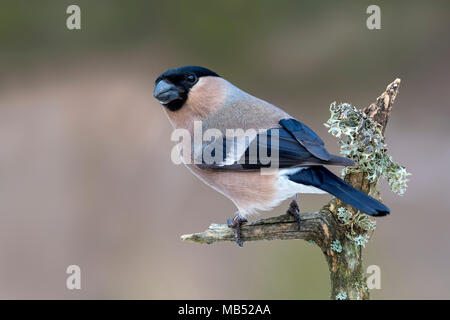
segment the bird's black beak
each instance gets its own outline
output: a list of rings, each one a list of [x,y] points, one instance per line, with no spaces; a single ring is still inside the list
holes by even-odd
[[[158,81],[154,90],[153,96],[161,103],[165,105],[168,104],[173,101],[182,99],[182,98],[178,89],[175,85],[165,80],[161,80],[159,81]]]

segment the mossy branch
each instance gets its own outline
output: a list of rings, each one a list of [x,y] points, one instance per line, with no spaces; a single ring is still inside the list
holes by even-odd
[[[362,251],[376,226],[375,220],[334,198],[318,212],[300,214],[301,219],[300,230],[297,230],[297,224],[293,217],[287,215],[263,219],[253,222],[244,223],[241,228],[241,237],[243,241],[301,239],[314,242],[318,245],[324,254],[329,265],[331,284],[331,299],[369,299],[369,294],[362,266]],[[384,134],[394,102],[396,98],[400,84],[400,79],[395,79],[386,89],[372,104],[360,111],[348,104],[331,105],[330,110],[332,115],[326,124],[330,133],[341,139],[341,152],[355,160],[358,166],[344,170],[343,174],[346,181],[356,188],[368,194],[376,194],[380,199],[376,186],[381,175],[386,177],[393,191],[401,194],[406,190],[407,173],[405,168],[393,162],[391,157],[387,153],[387,148],[384,142]],[[180,236],[183,241],[209,244],[221,241],[234,241],[233,230],[224,224],[211,224],[209,228],[203,232]]]
[[[271,240],[291,240],[295,239],[312,240],[328,238],[329,234],[327,223],[328,219],[325,212],[313,212],[309,213],[301,213],[301,219],[300,230],[298,230],[298,222],[289,214],[262,219],[254,222],[249,222],[241,224],[241,239],[244,241]],[[234,231],[225,224],[211,224],[208,229],[203,232],[186,235],[181,236],[181,240],[209,244],[221,241],[234,241]]]

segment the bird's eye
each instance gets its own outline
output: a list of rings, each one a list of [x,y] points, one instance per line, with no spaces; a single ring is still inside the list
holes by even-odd
[[[195,75],[191,74],[190,74],[188,75],[187,75],[186,79],[191,83],[197,82],[196,81],[197,79]]]

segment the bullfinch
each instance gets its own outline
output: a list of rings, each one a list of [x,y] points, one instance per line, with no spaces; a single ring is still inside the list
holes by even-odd
[[[259,211],[269,210],[288,198],[296,196],[288,210],[301,224],[298,206],[295,200],[297,194],[328,193],[359,210],[371,216],[383,216],[390,213],[389,208],[373,198],[354,188],[327,169],[324,165],[354,166],[354,162],[348,158],[330,154],[325,148],[322,139],[308,127],[281,109],[238,88],[211,70],[196,66],[186,66],[165,71],[155,81],[154,97],[162,104],[174,129],[186,131],[192,144],[191,150],[182,150],[181,158],[189,170],[205,183],[230,199],[236,206],[238,210],[233,219],[228,219],[228,226],[234,229],[235,240],[241,247],[240,225],[247,221],[247,217]],[[196,130],[207,137],[196,137]]]

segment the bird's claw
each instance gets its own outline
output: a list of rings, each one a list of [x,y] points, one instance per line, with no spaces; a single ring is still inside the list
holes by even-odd
[[[227,223],[228,227],[233,229],[234,231],[234,235],[235,241],[238,245],[239,247],[243,247],[243,242],[241,238],[241,232],[240,228],[241,224],[248,221],[247,219],[239,215],[237,215],[232,219],[227,219]]]
[[[299,212],[300,212],[299,209],[298,202],[294,199],[293,199],[290,204],[288,209],[286,213],[287,213],[293,216],[296,220],[298,224],[298,231],[300,231],[301,218]]]

